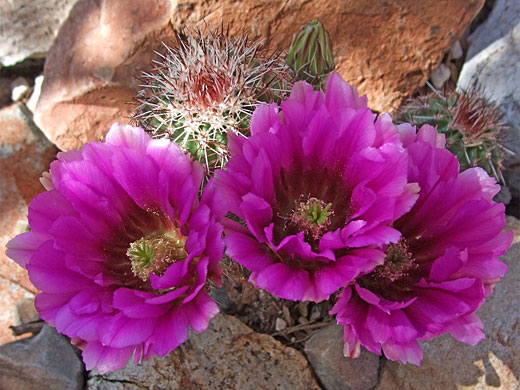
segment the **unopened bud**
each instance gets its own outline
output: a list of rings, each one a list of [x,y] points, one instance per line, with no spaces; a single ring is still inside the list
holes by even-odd
[[[304,80],[309,82],[316,87],[323,87],[326,83],[327,77],[334,68],[334,59],[329,35],[327,31],[319,20],[314,20],[303,27],[293,40],[286,59],[287,63],[295,73],[298,80]]]

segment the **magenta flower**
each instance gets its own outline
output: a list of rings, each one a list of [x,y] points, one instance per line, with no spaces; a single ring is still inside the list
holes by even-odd
[[[359,98],[355,89],[350,87],[336,72],[329,77],[326,94],[314,91],[311,85],[304,82],[296,83],[288,100],[282,103],[282,113],[276,104],[258,106],[251,118],[251,138],[230,137],[231,158],[225,171],[216,173],[217,187],[227,202],[230,212],[240,219],[242,223],[228,222],[225,253],[251,271],[250,281],[284,299],[322,301],[355,278],[370,271],[383,262],[384,254],[377,246],[399,242],[400,233],[390,226],[396,219],[409,210],[416,198],[417,185],[407,184],[407,154],[400,144],[399,135],[388,114],[377,118],[366,106],[366,98]]]
[[[209,320],[219,312],[217,306],[204,289],[208,277],[218,282],[220,274],[218,264],[223,255],[222,227],[216,221],[222,217],[214,197],[213,184],[209,184],[200,202],[198,198],[203,172],[199,164],[193,162],[174,144],[166,140],[152,140],[142,129],[114,124],[103,143],[95,142],[85,145],[82,150],[59,154],[44,182],[48,190],[34,198],[29,209],[30,232],[19,235],[8,243],[8,256],[27,268],[31,280],[41,292],[36,298],[36,306],[42,318],[70,337],[83,348],[83,358],[88,369],[97,368],[100,373],[123,368],[133,355],[136,363],[155,355],[166,355],[186,340],[190,325],[197,333],[206,330]]]
[[[336,313],[337,322],[344,326],[345,354],[352,357],[359,356],[361,344],[378,355],[383,351],[388,359],[419,364],[422,358],[422,349],[416,340],[427,340],[447,332],[457,339],[469,344],[475,344],[483,338],[483,325],[476,313],[508,267],[497,258],[505,253],[512,243],[513,232],[502,232],[505,226],[504,205],[493,202],[492,198],[501,188],[480,168],[472,168],[460,173],[457,158],[444,148],[445,139],[433,127],[426,125],[417,132],[411,125],[400,125],[402,142],[409,152],[408,180],[419,183],[420,196],[413,208],[393,225],[403,234],[400,242],[387,245],[385,263],[344,289],[331,313]]]

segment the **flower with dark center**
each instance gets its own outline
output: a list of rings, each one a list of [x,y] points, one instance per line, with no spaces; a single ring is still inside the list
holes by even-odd
[[[186,30],[178,36],[178,47],[165,47],[166,51],[151,72],[143,74],[142,88],[137,97],[139,106],[134,117],[137,123],[157,138],[165,137],[177,143],[205,166],[207,173],[224,166],[229,157],[228,142],[228,133],[248,137],[251,114],[261,100],[277,101],[286,94],[289,77],[289,68],[282,60],[274,56],[267,56],[260,42],[251,41],[246,37],[231,38],[227,33],[219,31],[195,32]]]
[[[400,125],[402,143],[409,153],[408,179],[420,185],[420,195],[412,209],[392,225],[403,234],[399,243],[387,245],[385,262],[369,274],[361,277],[343,290],[331,312],[344,327],[345,355],[353,357],[359,356],[361,345],[378,354],[384,353],[387,358],[419,365],[423,353],[417,340],[426,340],[449,332],[455,339],[474,345],[483,338],[482,323],[475,313],[482,305],[494,286],[507,271],[507,266],[498,259],[512,244],[513,232],[503,232],[505,225],[504,205],[492,201],[493,197],[501,187],[481,168],[470,168],[460,174],[457,158],[444,147],[445,138],[432,127],[425,124],[418,132],[411,125]]]
[[[258,106],[253,115],[250,138],[231,137],[230,142],[231,158],[225,170],[216,173],[216,184],[235,219],[228,222],[225,239],[229,256],[251,271],[250,280],[258,286],[284,299],[322,301],[357,277],[369,272],[383,262],[384,254],[378,247],[399,242],[400,234],[390,225],[412,206],[417,196],[417,185],[406,182],[407,154],[400,144],[399,135],[389,116],[384,114],[378,118],[366,107],[366,98],[359,98],[356,91],[334,72],[329,78],[326,93],[314,91],[311,85],[303,81],[295,84],[290,98],[281,104],[282,113],[276,104]]]
[[[33,283],[41,291],[34,302],[42,318],[83,348],[83,358],[89,370],[95,368],[101,373],[123,368],[132,356],[136,363],[156,355],[166,355],[187,339],[190,325],[197,333],[207,328],[210,319],[218,313],[218,307],[205,290],[208,278],[218,283],[220,277],[219,262],[223,255],[222,226],[216,221],[223,217],[217,204],[212,182],[208,184],[200,201],[198,197],[204,170],[168,140],[152,140],[142,129],[117,124],[112,127],[103,143],[93,142],[84,146],[82,150],[60,153],[43,181],[48,191],[36,196],[29,208],[30,232],[19,235],[8,243],[7,255],[26,268]]]

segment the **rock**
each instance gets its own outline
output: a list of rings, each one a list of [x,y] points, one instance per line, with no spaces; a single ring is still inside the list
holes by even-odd
[[[323,386],[325,390],[371,390],[377,383],[380,357],[370,352],[363,348],[360,357],[355,359],[345,357],[343,353],[343,327],[339,325],[333,325],[317,331],[305,344],[305,352],[316,374]]]
[[[199,334],[192,332],[187,342],[165,357],[156,357],[136,367],[131,363],[123,370],[101,376],[91,371],[86,390],[136,390],[141,389],[172,390],[238,389],[242,390],[255,389],[320,390],[319,386],[314,378],[308,362],[302,354],[293,348],[286,347],[268,335],[255,333],[235,317],[221,314],[212,320],[209,329]]]
[[[54,40],[62,23],[67,17],[71,8],[77,0],[0,0],[0,34],[0,65],[7,67],[14,65],[30,57],[44,57]]]
[[[508,34],[520,21],[520,2],[517,0],[495,0],[492,11],[484,22],[473,32],[469,38],[470,44],[466,57],[466,61],[470,60],[481,51],[494,42]]]
[[[383,367],[381,381],[375,390],[397,390],[408,389],[435,390],[439,389],[454,390],[458,389],[471,390],[497,389],[510,390],[520,388],[520,334],[518,330],[520,322],[520,301],[518,297],[518,288],[520,281],[520,221],[512,217],[508,217],[508,229],[515,230],[515,244],[502,259],[509,265],[509,272],[496,286],[493,293],[478,313],[485,326],[484,332],[487,338],[474,347],[457,341],[448,335],[423,343],[424,357],[420,367],[387,361]]]
[[[406,0],[395,2],[380,0],[365,2],[353,0],[330,0],[315,2],[304,0],[241,1],[227,0],[152,0],[145,2],[138,0],[80,0],[65,23],[47,57],[43,90],[35,115],[36,122],[49,138],[61,149],[73,149],[87,141],[99,139],[107,132],[111,123],[117,121],[128,123],[132,108],[128,103],[138,91],[138,81],[134,78],[149,68],[154,49],[159,49],[161,40],[170,40],[174,30],[185,26],[228,26],[231,34],[248,32],[250,39],[264,39],[268,50],[287,50],[294,34],[306,23],[317,18],[321,19],[330,33],[339,73],[358,87],[361,93],[368,95],[370,107],[380,111],[396,109],[401,101],[426,82],[432,70],[440,64],[443,56],[454,44],[483,5],[484,0],[447,0],[440,2],[433,0],[420,1]]]
[[[21,323],[23,324],[31,322],[38,321],[40,318],[39,314],[36,309],[34,303],[34,299],[30,298],[25,298],[18,302],[16,306],[17,313]]]
[[[497,195],[496,194],[493,200],[498,203],[503,203],[507,206],[511,201],[512,197],[511,192],[508,187],[507,185],[501,185],[501,189]]]
[[[464,54],[460,41],[456,41],[452,48],[451,48],[449,53],[452,60],[456,60],[462,58],[463,54]]]
[[[151,64],[153,50],[159,48],[164,37],[174,33],[169,25],[170,16],[173,11],[171,2],[167,0],[152,0],[144,2],[140,0],[80,0],[63,26],[55,43],[48,53],[44,73],[45,79],[35,113],[35,121],[50,140],[63,150],[76,148],[91,140],[98,140],[104,136],[112,123],[117,121],[129,123],[133,107],[128,104],[135,96],[139,81],[134,77],[141,75],[142,70]]]
[[[463,66],[458,83],[458,88],[468,88],[476,83],[482,86],[484,97],[500,106],[505,111],[505,119],[510,123],[511,128],[503,133],[503,145],[515,154],[507,154],[504,163],[505,168],[504,173],[505,179],[513,197],[520,198],[520,90],[518,86],[520,82],[520,23],[505,36],[494,42],[479,53]]]
[[[1,108],[11,103],[11,87],[10,87],[12,80],[8,78],[0,77],[0,108]]]
[[[39,178],[42,172],[48,169],[49,164],[54,158],[57,151],[36,127],[30,118],[30,114],[21,103],[0,109],[0,246],[4,248],[7,242],[17,234],[27,230],[27,212],[29,203],[43,188],[39,182]],[[31,298],[37,291],[28,278],[27,272],[7,257],[3,249],[0,253],[0,294],[3,298],[0,302],[0,343],[4,343],[15,339],[7,327],[16,323],[15,306],[22,298]]]
[[[11,99],[14,103],[15,102],[22,100],[28,93],[30,88],[29,84],[26,79],[22,77],[17,77],[11,84]]]
[[[41,94],[42,84],[43,84],[44,76],[40,75],[35,78],[34,83],[33,91],[30,97],[26,103],[27,108],[32,112],[34,113],[37,103]]]
[[[432,73],[430,77],[430,79],[432,82],[433,86],[437,89],[442,89],[443,86],[446,81],[450,79],[451,73],[450,67],[443,63],[441,63]]]
[[[284,319],[280,318],[276,318],[275,323],[275,329],[276,331],[280,331],[287,328],[287,323]]]
[[[46,324],[38,335],[0,346],[0,389],[5,390],[53,390],[57,389],[64,390],[83,390],[84,380],[83,374],[84,366],[67,338],[56,333],[55,329]]]

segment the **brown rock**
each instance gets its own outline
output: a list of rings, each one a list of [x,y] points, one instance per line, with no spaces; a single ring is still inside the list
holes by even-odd
[[[380,357],[364,349],[359,358],[354,359],[345,357],[343,353],[343,327],[339,325],[333,325],[316,332],[305,344],[305,352],[317,376],[323,385],[325,390],[371,390],[377,383]]]
[[[314,378],[308,362],[302,354],[293,348],[286,347],[268,335],[255,333],[235,317],[221,314],[212,320],[209,329],[199,334],[193,332],[187,342],[166,357],[156,357],[135,367],[131,362],[124,370],[99,376],[92,372],[87,384],[87,390],[136,390],[140,389],[173,390],[238,389],[242,390],[273,389],[296,390],[320,390],[319,386]]]
[[[485,326],[484,332],[487,337],[476,346],[467,345],[459,342],[448,335],[423,343],[424,357],[420,367],[387,361],[383,368],[381,380],[376,390],[395,390],[410,389],[433,390],[454,390],[458,389],[473,390],[495,389],[511,390],[520,388],[520,301],[518,297],[518,288],[520,281],[520,221],[508,216],[508,229],[515,230],[515,243],[509,251],[502,259],[509,267],[508,273],[496,286],[492,295],[478,312]]]
[[[54,159],[57,149],[49,143],[33,123],[27,110],[22,104],[16,104],[0,110],[0,173],[0,238],[0,290],[2,297],[0,309],[0,343],[5,343],[14,339],[7,326],[15,324],[15,305],[23,298],[32,297],[37,291],[28,279],[27,272],[5,256],[5,245],[11,238],[27,229],[27,209],[29,203],[43,188],[39,182],[39,178],[42,172],[48,169],[49,162]]]
[[[45,79],[41,95],[35,113],[35,121],[48,137],[63,151],[79,147],[88,141],[98,140],[104,136],[113,122],[129,122],[131,116],[132,106],[127,103],[133,99],[137,89],[138,81],[133,77],[140,75],[144,67],[150,64],[153,50],[161,45],[161,37],[171,33],[169,23],[172,7],[169,0],[153,0],[148,1],[136,0],[80,0],[72,10],[47,58],[44,73]]]
[[[45,81],[35,120],[50,139],[63,149],[70,149],[103,136],[113,121],[128,122],[132,106],[126,104],[137,93],[137,81],[133,78],[149,66],[154,49],[176,29],[186,25],[229,26],[232,34],[247,32],[251,38],[263,38],[270,49],[286,50],[295,34],[303,24],[317,18],[321,19],[330,33],[333,42],[338,71],[349,81],[358,86],[361,92],[368,95],[370,107],[380,111],[393,110],[419,86],[425,83],[433,69],[439,65],[443,56],[461,35],[483,4],[485,0],[405,0],[397,2],[378,0],[367,2],[352,0],[307,1],[303,0],[242,1],[228,0],[152,0],[145,2],[138,0],[80,0],[71,13],[48,56],[45,68]]]

